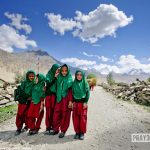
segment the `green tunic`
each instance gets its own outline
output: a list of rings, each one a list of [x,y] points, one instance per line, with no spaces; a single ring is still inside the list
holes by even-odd
[[[26,74],[26,79],[21,83],[20,88],[20,93],[19,98],[20,96],[19,103],[27,103],[27,100],[30,96],[31,98],[32,89],[35,83],[35,79],[36,78],[34,78],[34,80],[32,81],[30,81],[28,76],[29,76],[30,73],[33,73],[34,75],[34,77],[35,77],[35,73],[33,70],[29,70]]]
[[[62,98],[66,97],[68,93],[68,89],[72,87],[73,82],[72,75],[71,75],[69,67],[65,64],[61,67],[62,68],[64,66],[66,66],[68,69],[67,75],[65,76],[64,77],[61,73],[61,70],[60,73],[57,79],[57,90],[56,94],[57,98],[56,99],[58,103],[62,100]]]
[[[77,70],[75,74],[75,77],[72,88],[73,92],[74,101],[78,102],[83,101],[81,102],[87,103],[90,95],[89,85],[85,77],[85,73],[83,71],[79,70]],[[78,72],[81,72],[82,76],[82,80],[81,81],[77,80],[77,76]]]
[[[38,77],[38,83],[34,85],[34,86],[32,90],[32,101],[34,104],[38,104],[39,103],[41,98],[45,98],[44,85],[45,87],[45,76],[43,74],[39,74]]]
[[[53,65],[49,71],[48,72],[46,76],[46,96],[49,95],[53,94],[51,93],[56,93],[56,80],[55,76],[56,70],[61,66],[58,64],[53,64]]]

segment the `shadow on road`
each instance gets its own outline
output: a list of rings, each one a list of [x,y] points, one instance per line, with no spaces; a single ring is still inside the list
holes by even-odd
[[[51,135],[44,135],[43,131],[38,134],[32,136],[28,136],[27,133],[21,133],[20,135],[16,136],[15,135],[15,130],[11,130],[9,131],[1,131],[0,134],[0,141],[3,142],[1,141],[7,142],[13,144],[18,144],[25,145],[29,144],[32,145],[49,144],[62,144],[64,143],[76,141],[76,140],[73,139],[74,135],[66,135],[64,138],[60,139],[59,140],[58,135],[52,136],[54,135],[49,136]]]

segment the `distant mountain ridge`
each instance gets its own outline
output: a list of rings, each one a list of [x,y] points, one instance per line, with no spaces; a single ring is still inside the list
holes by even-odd
[[[32,69],[36,71],[37,73],[38,69],[38,58],[39,60],[39,72],[46,74],[50,68],[54,63],[61,63],[55,59],[51,56],[45,51],[39,50],[32,50],[28,51],[16,52],[10,53],[3,50],[0,50],[0,78],[5,79],[3,80],[13,81],[16,73],[22,73],[30,69]]]
[[[46,74],[50,68],[54,63],[57,63],[62,64],[60,61],[51,56],[48,52],[41,50],[29,50],[25,51],[17,52],[10,53],[0,49],[0,78],[1,78],[7,81],[14,81],[15,75],[17,73],[22,73],[30,69],[32,69],[36,71],[37,73],[38,69],[38,58],[39,60],[39,72]],[[125,74],[118,74],[114,72],[112,72],[114,79],[119,82],[131,82],[135,81],[136,78],[138,78],[142,80],[146,80],[150,75],[143,72],[142,70],[132,69],[129,73]],[[93,70],[89,70],[85,71],[87,73],[85,74],[92,73],[96,74],[100,81],[101,82],[106,82],[106,76],[108,75],[104,75],[97,71],[92,69]],[[79,68],[71,67],[70,65],[71,71],[74,75],[74,72]]]

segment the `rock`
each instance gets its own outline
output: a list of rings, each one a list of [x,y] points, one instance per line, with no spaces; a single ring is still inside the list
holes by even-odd
[[[26,141],[25,140],[21,140],[20,143],[21,145],[25,145],[26,143]]]
[[[10,101],[7,99],[2,100],[0,101],[0,105],[3,105],[8,103]]]
[[[119,83],[114,86],[111,86],[105,83],[102,83],[101,86],[108,92],[110,92],[116,96],[116,98],[122,99],[126,101],[133,101],[137,103],[140,103],[144,105],[150,105],[150,83],[143,81],[139,81],[141,80],[137,79],[137,83],[133,83],[128,85],[127,84]]]
[[[0,107],[4,107],[12,104],[15,104],[14,97],[14,90],[16,87],[16,85],[14,84],[8,84],[5,88],[0,86]]]

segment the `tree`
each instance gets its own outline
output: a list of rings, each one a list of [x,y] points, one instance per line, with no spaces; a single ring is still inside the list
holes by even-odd
[[[19,72],[15,74],[15,83],[18,84],[22,81],[24,81],[26,77],[25,71],[23,74]]]
[[[149,82],[150,82],[150,77],[146,80]]]
[[[111,87],[114,83],[115,85],[115,79],[114,81],[113,76],[111,72],[107,75],[107,82]]]
[[[87,79],[96,78],[96,77],[97,76],[92,73],[91,73],[87,75]]]

